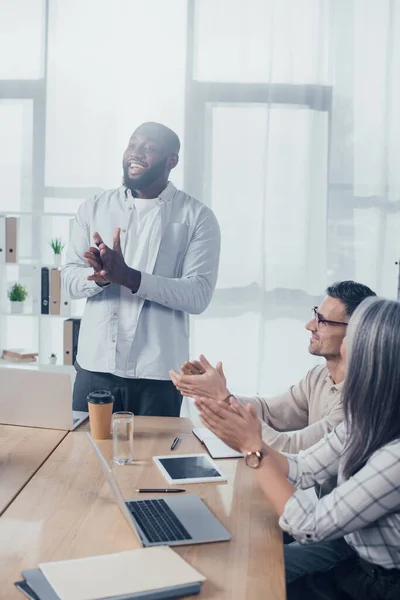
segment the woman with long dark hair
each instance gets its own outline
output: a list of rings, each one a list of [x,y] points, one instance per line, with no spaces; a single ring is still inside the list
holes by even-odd
[[[310,573],[292,581],[287,587],[288,599],[329,599],[398,600],[400,596],[400,303],[376,298],[363,301],[351,318],[346,339],[342,346],[342,355],[346,365],[346,376],[343,394],[345,421],[316,445],[298,455],[279,454],[262,442],[260,423],[250,406],[244,408],[231,396],[229,404],[204,398],[196,399],[203,423],[225,442],[243,452],[247,465],[252,467],[266,496],[279,515],[281,528],[297,539],[308,552],[313,544],[317,555],[319,543],[344,539],[350,550],[334,567],[323,573],[310,569]],[[319,499],[304,490],[337,475],[338,486],[329,494]],[[285,548],[285,563],[287,574],[290,567],[290,545]]]

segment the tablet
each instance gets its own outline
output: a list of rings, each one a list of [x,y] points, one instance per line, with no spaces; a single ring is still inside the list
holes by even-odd
[[[162,456],[154,456],[153,460],[160,470],[166,479],[171,484],[183,484],[209,482],[225,481],[227,480],[217,465],[207,454],[202,453],[200,454],[194,454],[171,456],[172,455]]]

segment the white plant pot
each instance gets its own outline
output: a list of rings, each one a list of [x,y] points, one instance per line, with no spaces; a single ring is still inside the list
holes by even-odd
[[[22,301],[10,301],[11,311],[11,313],[15,314],[19,314],[23,313],[24,306],[24,302]]]
[[[49,364],[55,365],[57,362],[57,356],[49,356]]]
[[[59,268],[61,264],[61,260],[62,256],[61,254],[53,254],[53,263],[54,267]]]

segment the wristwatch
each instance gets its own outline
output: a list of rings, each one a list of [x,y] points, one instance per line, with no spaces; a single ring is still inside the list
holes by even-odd
[[[261,450],[253,452],[247,452],[245,456],[245,464],[251,468],[255,469],[259,467],[263,458],[266,454],[266,453]]]

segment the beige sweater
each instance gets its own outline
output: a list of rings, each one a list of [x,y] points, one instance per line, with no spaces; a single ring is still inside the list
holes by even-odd
[[[306,375],[298,384],[293,386],[284,394],[271,398],[235,396],[241,404],[245,405],[251,403],[262,421],[262,435],[265,442],[278,451],[296,453],[313,445],[343,421],[343,412],[341,398],[344,382],[335,385],[326,367],[319,365],[309,371]],[[289,431],[295,431],[295,433],[286,433]]]

